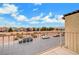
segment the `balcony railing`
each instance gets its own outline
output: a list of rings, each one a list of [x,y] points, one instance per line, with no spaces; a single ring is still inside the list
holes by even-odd
[[[65,35],[64,37],[65,33],[63,32],[59,32],[45,31],[39,31],[35,32],[25,32],[11,33],[6,33],[0,34],[0,54],[34,54],[38,53],[47,49],[54,48],[60,46],[62,47],[64,45],[64,41]],[[29,40],[27,40],[25,39],[30,38],[34,40],[27,39]]]

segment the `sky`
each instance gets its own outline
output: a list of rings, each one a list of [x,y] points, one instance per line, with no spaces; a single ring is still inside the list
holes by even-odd
[[[65,27],[65,20],[62,19],[62,18],[64,15],[65,14],[69,13],[76,10],[79,10],[79,4],[77,3],[6,3],[8,4],[4,3],[5,4],[1,3],[0,6],[0,26],[15,27]]]

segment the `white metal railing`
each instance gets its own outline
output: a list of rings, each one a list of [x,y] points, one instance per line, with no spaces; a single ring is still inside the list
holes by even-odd
[[[37,31],[37,32],[20,32],[20,33],[18,32],[18,33],[10,33],[10,34],[7,34],[8,33],[0,34],[0,49],[2,51],[3,50],[2,54],[4,52],[5,55],[5,49],[6,51],[11,50],[12,51],[11,49],[16,49],[13,47],[16,46],[18,50],[20,47],[18,48],[18,45],[20,45],[23,46],[23,44],[20,44],[18,43],[19,42],[19,39],[18,40],[15,40],[15,38],[20,37],[21,39],[25,37],[32,37],[33,38],[33,41],[34,43],[31,44],[36,44],[36,50],[38,46],[38,48],[43,48],[44,51],[44,48],[42,46],[44,46],[45,47],[45,49],[52,48],[52,47],[55,48],[55,47],[60,46],[62,47],[64,45],[64,34],[65,34],[65,32],[52,32],[52,31]],[[42,38],[43,36],[45,37],[45,36],[50,37],[50,39],[44,39]],[[22,48],[20,48],[25,50],[24,48],[27,47],[27,44],[26,43],[28,42],[25,43],[26,44],[25,47]],[[29,48],[31,43],[29,43]],[[8,50],[6,50],[6,48],[8,48]],[[45,46],[47,46],[48,48],[45,47]],[[16,52],[15,54],[17,54]],[[8,47],[5,46],[8,46]],[[56,41],[58,41],[56,42]],[[56,43],[54,44],[54,43]],[[55,44],[57,44],[55,45]],[[44,45],[46,45],[44,46]],[[7,54],[9,54],[7,53]],[[16,46],[17,45],[17,46]],[[54,46],[54,47],[53,47]],[[33,47],[32,47],[33,48]]]

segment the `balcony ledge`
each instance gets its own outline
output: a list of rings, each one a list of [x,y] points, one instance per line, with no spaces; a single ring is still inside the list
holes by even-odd
[[[58,48],[50,49],[39,54],[42,55],[79,55],[77,53],[70,50],[63,47],[62,48],[60,47],[56,47]]]

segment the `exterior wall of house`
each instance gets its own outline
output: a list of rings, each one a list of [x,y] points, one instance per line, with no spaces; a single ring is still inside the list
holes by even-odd
[[[8,28],[6,27],[0,27],[0,32],[7,32]]]
[[[79,13],[76,13],[71,15],[65,16],[65,47],[69,48],[70,49],[79,53]]]

